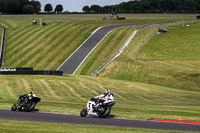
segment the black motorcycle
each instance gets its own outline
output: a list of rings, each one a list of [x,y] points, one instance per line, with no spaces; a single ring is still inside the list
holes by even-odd
[[[30,111],[34,110],[35,107],[38,102],[40,102],[41,99],[34,94],[33,95],[31,94],[27,94],[20,96],[16,104],[13,105],[11,109],[13,111],[19,110],[20,111],[30,112]]]

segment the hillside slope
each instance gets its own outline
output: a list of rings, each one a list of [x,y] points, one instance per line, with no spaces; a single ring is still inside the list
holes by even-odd
[[[195,23],[190,23],[190,27],[182,26],[182,24],[175,25],[163,26],[160,28],[166,28],[171,31],[168,33],[162,33],[159,35],[156,33],[158,28],[157,27],[146,29],[140,30],[133,39],[129,46],[124,52],[123,54],[113,61],[101,72],[100,77],[107,77],[117,79],[133,81],[160,85],[173,87],[187,90],[200,91],[200,85],[198,81],[200,80],[200,55],[199,51],[200,47],[199,43],[200,41],[200,33],[199,29],[200,27],[200,23],[199,22]],[[145,43],[142,43],[143,39]]]
[[[4,25],[7,29],[6,38],[5,54],[4,63],[4,67],[33,67],[36,69],[45,69],[43,70],[52,69],[56,69],[66,60],[69,55],[85,41],[96,28],[103,25],[131,23],[140,23],[138,24],[172,21],[179,21],[185,19],[191,19],[195,18],[195,15],[176,15],[172,14],[168,15],[158,14],[123,14],[127,19],[123,21],[117,20],[107,20],[105,21],[101,19],[105,16],[109,19],[110,14],[75,14],[70,14],[66,15],[0,15],[0,25]],[[32,21],[35,20],[39,21],[40,19],[48,25],[44,26],[32,26]]]
[[[117,103],[112,110],[111,117],[149,120],[154,118],[163,119],[172,119],[177,120],[179,115],[185,120],[194,121],[200,121],[199,106],[200,101],[199,74],[199,54],[196,50],[200,47],[197,42],[199,42],[198,32],[199,23],[193,23],[189,29],[180,25],[165,26],[170,30],[169,34],[156,35],[157,27],[140,30],[126,49],[122,55],[117,58],[100,73],[99,77],[84,76],[74,75],[76,76],[66,75],[64,77],[44,76],[0,76],[0,108],[4,108],[9,109],[17,100],[20,94],[27,93],[33,89],[43,101],[36,106],[42,112],[53,112],[79,115],[80,110],[85,106],[88,99],[99,94],[103,93],[105,89],[110,89],[115,95]],[[61,16],[53,16],[42,16],[42,20],[46,20],[48,26],[40,27],[31,25],[33,18],[39,19],[41,16],[16,16],[12,18],[12,16],[0,16],[5,18],[0,20],[0,24],[5,24],[8,29],[6,41],[6,48],[4,62],[4,67],[33,67],[36,69],[55,69],[84,41],[90,34],[93,30],[102,25],[124,23],[156,23],[166,21],[179,21],[185,18],[191,19],[192,14],[190,17],[179,15],[171,15],[167,16],[161,15],[154,17],[157,15],[126,15],[132,18],[124,21],[111,20],[105,21],[99,20],[104,15],[84,16],[79,15]],[[123,42],[132,30],[132,26],[131,29],[125,28],[115,30],[99,46],[95,52],[100,53],[106,49],[102,48],[107,44],[109,50],[104,53],[103,59],[109,58],[112,53],[121,46],[119,44],[112,50],[113,42]],[[88,75],[103,61],[101,57],[98,59],[96,54],[91,54],[89,61],[81,69],[78,74],[84,74]],[[94,65],[88,70],[86,70],[88,63]],[[95,63],[89,62],[95,60]],[[120,40],[120,36],[124,38]],[[145,43],[141,43],[144,39]],[[188,43],[184,43],[186,39]],[[190,53],[186,57],[186,53]]]

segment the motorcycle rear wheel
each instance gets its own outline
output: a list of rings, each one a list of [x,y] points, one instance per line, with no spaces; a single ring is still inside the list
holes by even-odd
[[[101,113],[99,111],[97,114],[99,118],[105,118],[110,114],[111,108],[109,107],[104,109],[106,110],[105,111]]]
[[[29,112],[33,110],[35,107],[36,103],[35,102],[32,102],[28,103],[25,107],[25,112]]]
[[[87,115],[87,108],[85,106],[85,109],[84,107],[80,113],[81,118],[82,117],[86,117]]]

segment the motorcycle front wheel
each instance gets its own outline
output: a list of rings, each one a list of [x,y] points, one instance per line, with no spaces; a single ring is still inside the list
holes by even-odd
[[[16,111],[17,109],[16,104],[14,104],[11,109],[11,111]]]
[[[29,112],[33,110],[35,107],[36,103],[34,102],[29,102],[31,103],[27,103],[25,107],[25,112]]]
[[[85,106],[85,109],[84,107],[80,113],[81,118],[82,117],[86,117],[87,115],[87,108]]]

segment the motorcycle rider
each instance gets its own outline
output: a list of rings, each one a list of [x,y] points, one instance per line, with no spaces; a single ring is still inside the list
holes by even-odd
[[[21,95],[18,100],[18,103],[21,104],[17,106],[24,106],[28,101],[28,99],[30,96],[35,97],[37,96],[34,91],[29,92],[31,93]]]
[[[34,91],[31,91],[28,95],[28,96],[37,97],[37,96]]]
[[[107,91],[106,89],[104,93],[100,95],[95,97],[96,98],[92,98],[93,100],[96,104],[96,108],[93,110],[97,111],[102,112],[105,110],[99,105],[101,105],[108,100],[110,99],[108,98],[112,95],[114,97],[113,93],[111,93],[111,92],[108,88]]]

